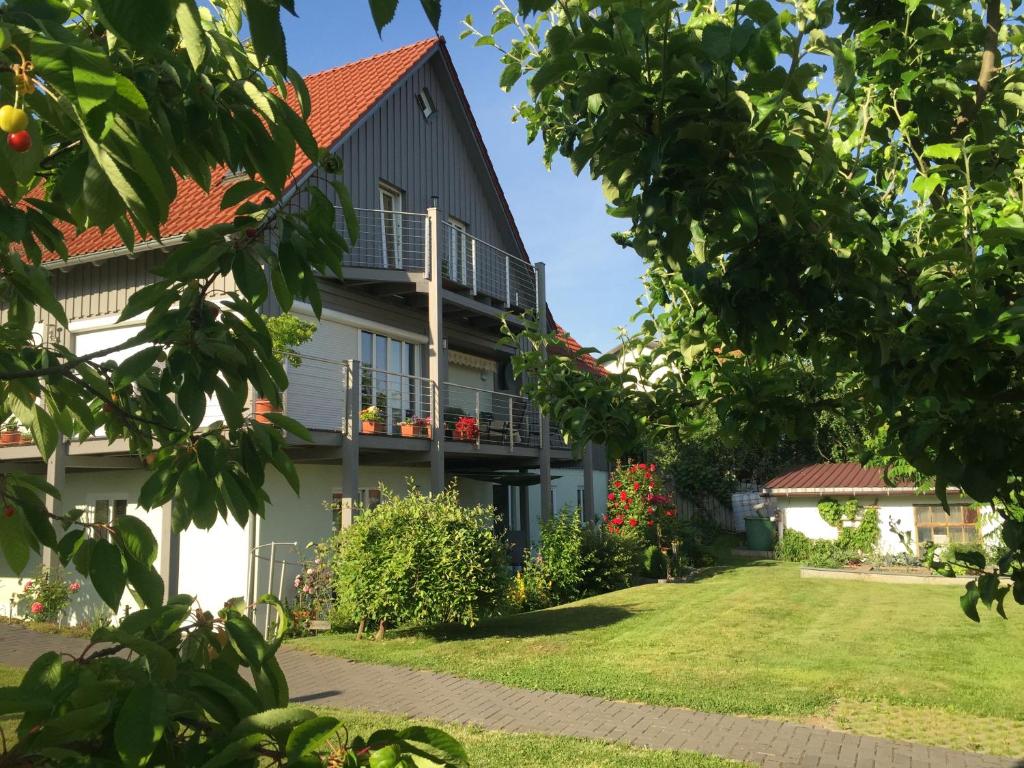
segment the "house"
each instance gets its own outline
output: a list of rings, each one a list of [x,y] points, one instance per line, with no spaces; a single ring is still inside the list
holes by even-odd
[[[865,467],[855,463],[822,463],[803,467],[778,476],[767,482],[762,491],[768,506],[778,516],[780,530],[796,530],[813,539],[837,539],[839,531],[822,518],[818,508],[820,502],[828,500],[843,501],[855,499],[864,507],[875,507],[879,510],[880,553],[899,554],[906,552],[899,533],[903,533],[916,553],[920,554],[925,543],[934,542],[939,545],[979,541],[998,524],[989,506],[977,504],[954,487],[946,492],[951,511],[947,514],[935,492],[923,492],[908,480],[886,483],[881,468]]]
[[[430,39],[307,77],[312,107],[309,123],[317,143],[339,157],[360,224],[359,241],[344,260],[345,279],[320,278],[324,309],[314,337],[299,349],[300,366],[290,365],[284,411],[313,431],[313,444],[290,438],[303,492],[298,499],[278,475],[270,471],[265,489],[272,500],[266,516],[245,526],[219,521],[211,531],[172,531],[170,507],[143,511],[134,504],[147,473],[123,442],[98,438],[63,447],[45,466],[32,446],[0,448],[0,465],[39,473],[63,491],[63,507],[84,507],[89,520],[108,520],[130,513],[147,520],[160,546],[158,565],[170,593],[197,594],[202,605],[216,610],[230,597],[280,591],[306,542],[324,538],[379,498],[381,484],[402,493],[409,477],[421,488],[437,490],[455,481],[465,503],[494,505],[517,553],[537,539],[538,520],[565,505],[581,507],[590,521],[604,514],[608,466],[598,446],[570,446],[521,391],[510,362],[516,350],[501,343],[501,316],[516,324],[530,311],[549,324],[543,263],[530,261],[442,38]],[[153,272],[188,230],[230,218],[218,205],[224,187],[238,178],[226,169],[209,195],[192,182],[181,183],[160,242],[142,242],[129,254],[112,231],[69,234],[70,261],[50,260],[56,293],[71,322],[66,331],[40,311],[37,333],[83,354],[108,348],[137,334],[139,325],[114,324],[131,293],[155,280]],[[328,169],[297,157],[289,205],[303,205],[303,187],[315,184],[332,197]],[[358,414],[368,405],[380,408],[381,425],[364,434]],[[0,602],[21,591],[21,579],[0,572]],[[458,418],[472,418],[475,430],[454,430]],[[312,320],[312,308],[297,304],[291,311]],[[413,436],[402,436],[400,422],[414,422]],[[206,421],[217,420],[217,401],[211,401]],[[281,312],[270,300],[263,310],[272,316]]]

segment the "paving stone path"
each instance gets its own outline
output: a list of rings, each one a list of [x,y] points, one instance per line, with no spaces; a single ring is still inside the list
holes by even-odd
[[[285,648],[278,654],[295,703],[354,708],[475,725],[491,730],[587,738],[655,749],[690,750],[752,763],[767,768],[794,766],[798,768],[1024,768],[1024,760],[960,752],[840,732],[775,720],[705,713],[679,708],[652,706],[563,693],[533,691],[424,671],[355,662]],[[0,664],[25,666],[46,649],[78,654],[84,645],[83,640],[36,633],[0,623]]]

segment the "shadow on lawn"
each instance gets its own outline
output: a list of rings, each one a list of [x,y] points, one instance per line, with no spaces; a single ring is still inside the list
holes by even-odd
[[[478,639],[495,637],[522,638],[588,630],[612,625],[639,613],[643,609],[634,609],[628,606],[571,605],[486,620],[473,628],[450,626],[421,631],[421,634],[439,641],[466,639]]]

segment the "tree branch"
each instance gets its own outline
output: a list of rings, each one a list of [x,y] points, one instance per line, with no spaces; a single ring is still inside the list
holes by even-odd
[[[966,104],[961,113],[956,119],[951,134],[955,137],[962,135],[967,129],[971,121],[978,113],[990,91],[991,83],[999,62],[998,39],[1000,29],[1002,25],[1001,6],[1000,0],[987,0],[986,9],[986,24],[984,46],[980,68],[975,87],[974,99]]]
[[[78,367],[82,362],[90,362],[96,358],[106,356],[113,353],[139,346],[139,342],[135,341],[134,337],[126,342],[79,357],[72,357],[63,363],[45,368],[24,370],[11,372],[5,371],[0,371],[0,381],[9,381],[28,378],[42,378],[54,375],[63,375]]]

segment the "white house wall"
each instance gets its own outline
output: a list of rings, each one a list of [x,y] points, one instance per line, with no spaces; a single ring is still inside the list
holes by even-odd
[[[924,495],[897,495],[886,497],[873,496],[860,499],[865,506],[877,506],[879,513],[879,551],[884,554],[903,554],[905,550],[899,537],[890,528],[890,522],[900,531],[910,533],[914,547],[918,545],[914,511],[914,505],[932,505],[940,503],[937,497]],[[839,532],[821,517],[816,505],[826,497],[792,497],[774,499],[775,508],[783,513],[785,528],[798,531],[813,539],[836,540]],[[985,526],[984,534],[995,528],[994,522]],[[989,506],[983,506],[982,510],[990,510]]]

